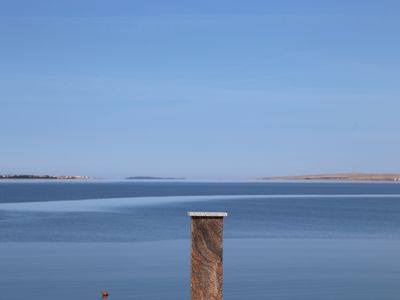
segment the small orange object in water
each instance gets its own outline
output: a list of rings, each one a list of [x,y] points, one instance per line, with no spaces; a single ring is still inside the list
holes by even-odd
[[[109,294],[107,291],[102,291],[102,299],[104,299],[108,298]]]

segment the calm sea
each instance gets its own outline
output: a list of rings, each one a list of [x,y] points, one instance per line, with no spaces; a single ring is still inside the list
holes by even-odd
[[[225,219],[224,278],[224,295],[227,300],[297,299],[301,300],[342,299],[355,300],[400,299],[400,183],[274,182],[212,182],[108,181],[0,181],[0,300],[36,299],[45,300],[98,299],[102,290],[110,291],[110,300],[159,299],[189,299],[190,241],[190,221],[186,211],[227,211],[230,215]]]

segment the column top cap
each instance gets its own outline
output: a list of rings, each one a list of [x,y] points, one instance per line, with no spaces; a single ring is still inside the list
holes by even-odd
[[[224,217],[228,216],[228,213],[226,212],[188,212],[188,215],[191,217]]]

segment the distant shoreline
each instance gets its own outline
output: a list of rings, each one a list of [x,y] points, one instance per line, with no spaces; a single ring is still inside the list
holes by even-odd
[[[93,177],[87,176],[62,176],[42,175],[27,175],[23,174],[25,175],[0,175],[0,180],[3,179],[10,179],[14,180],[25,179],[45,179],[64,180],[82,180],[93,179]]]
[[[341,181],[393,181],[400,182],[400,173],[339,173],[337,174],[324,174],[310,175],[288,176],[284,176],[266,177],[258,178],[258,180],[318,180]]]

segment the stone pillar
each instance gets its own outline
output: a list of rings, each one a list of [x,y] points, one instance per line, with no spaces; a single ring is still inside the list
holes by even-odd
[[[191,300],[223,300],[223,218],[228,214],[223,212],[190,212],[188,213],[192,220],[192,224],[191,229],[192,233],[191,254]]]

